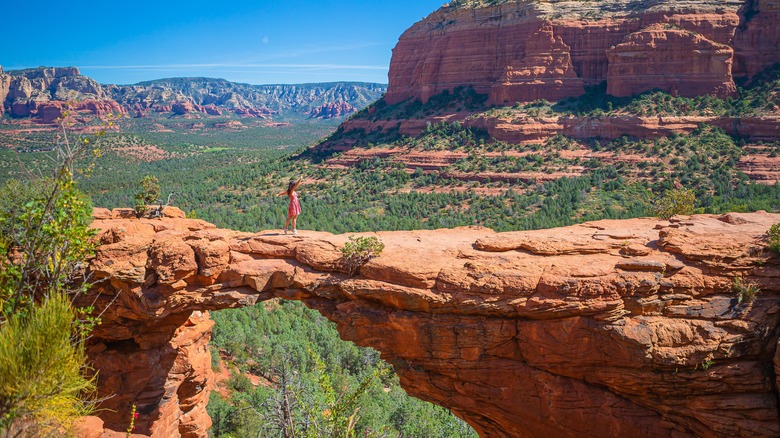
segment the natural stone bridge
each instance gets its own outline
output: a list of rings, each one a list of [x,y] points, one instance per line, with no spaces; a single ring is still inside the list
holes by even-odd
[[[304,231],[297,237],[271,232],[252,234],[219,229],[203,221],[182,219],[145,220],[123,219],[124,211],[97,210],[94,226],[101,229],[99,252],[90,267],[99,283],[83,301],[107,309],[89,345],[89,355],[99,374],[100,395],[113,395],[102,406],[109,409],[87,422],[96,434],[124,436],[132,403],[138,405],[137,433],[165,437],[205,437],[211,422],[205,410],[213,379],[207,345],[213,323],[205,311],[250,305],[273,297],[300,300],[336,323],[343,338],[376,349],[393,365],[408,393],[451,409],[485,437],[556,436],[779,436],[778,409],[780,258],[766,250],[766,231],[780,216],[764,213],[682,217],[667,221],[651,219],[593,222],[555,230],[498,233],[482,228],[377,233],[386,246],[381,256],[365,265],[356,278],[348,278],[341,267],[339,249],[348,236]],[[761,287],[754,301],[740,303],[732,287],[737,276]]]

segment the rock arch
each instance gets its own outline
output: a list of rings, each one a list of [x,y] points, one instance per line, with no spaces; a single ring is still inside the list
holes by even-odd
[[[212,325],[207,311],[249,305],[273,297],[300,300],[337,323],[342,338],[377,349],[392,364],[409,394],[445,406],[472,425],[483,436],[671,436],[680,434],[776,436],[780,433],[778,414],[778,320],[780,313],[779,258],[763,250],[765,232],[780,216],[764,213],[684,217],[666,221],[651,219],[593,222],[555,230],[498,233],[482,228],[378,233],[387,246],[381,257],[364,266],[357,278],[347,278],[340,265],[338,248],[347,236],[313,232],[290,237],[271,232],[252,234],[219,229],[203,221],[179,218],[158,220],[122,219],[123,211],[97,211],[94,227],[99,228],[101,245],[90,267],[98,283],[82,301],[106,310],[89,346],[89,355],[97,371],[102,395],[113,394],[100,418],[106,430],[124,431],[130,406],[135,403],[142,414],[136,432],[158,436],[206,437],[210,421],[205,409],[212,379],[207,345]],[[739,303],[731,287],[737,275],[760,285],[762,292],[752,303]]]

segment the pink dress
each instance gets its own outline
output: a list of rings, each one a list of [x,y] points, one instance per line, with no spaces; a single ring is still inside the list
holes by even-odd
[[[298,198],[297,192],[293,191],[292,195],[288,195],[290,200],[288,208],[288,216],[298,216],[301,212],[301,207]]]

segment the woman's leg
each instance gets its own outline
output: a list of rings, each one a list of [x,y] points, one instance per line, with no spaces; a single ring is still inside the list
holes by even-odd
[[[297,215],[296,215],[292,217],[292,228],[294,233],[297,233],[297,226],[296,228],[297,222]]]
[[[290,222],[292,218],[292,216],[288,216],[287,220],[286,220],[284,229],[285,233],[287,232],[289,225]],[[295,226],[294,224],[293,227]]]

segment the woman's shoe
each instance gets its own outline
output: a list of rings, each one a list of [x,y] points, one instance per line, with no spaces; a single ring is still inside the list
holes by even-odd
[[[288,233],[288,231],[286,228],[283,230],[285,235],[289,234]]]
[[[297,229],[293,229],[293,235],[297,235],[298,234]]]

